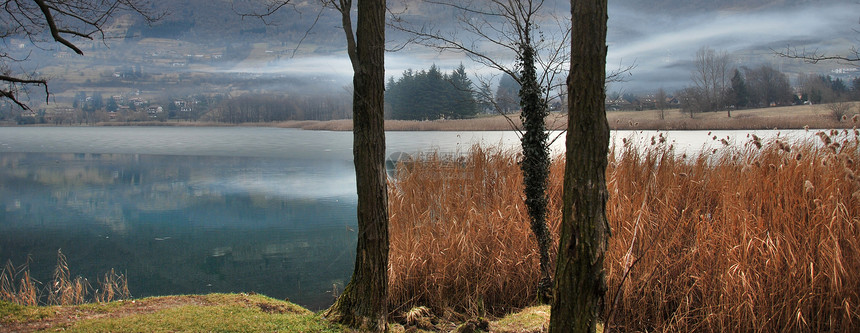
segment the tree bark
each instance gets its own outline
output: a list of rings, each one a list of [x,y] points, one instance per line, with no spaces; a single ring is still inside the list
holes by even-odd
[[[555,285],[549,332],[596,332],[603,324],[600,315],[606,290],[605,276],[603,266],[604,256],[610,231],[606,218],[605,207],[608,196],[605,183],[605,172],[608,162],[609,129],[605,111],[605,79],[607,0],[571,0],[573,31],[571,42],[571,67],[568,79],[569,116],[566,146],[566,164],[564,181],[563,214],[555,279]]]
[[[358,0],[358,11],[355,50],[349,52],[354,65],[354,94],[353,98],[354,152],[358,197],[358,239],[355,266],[352,278],[339,298],[324,314],[329,319],[363,331],[383,332],[387,330],[388,262],[389,241],[388,232],[387,182],[384,164],[385,140],[383,118],[384,88],[385,0]]]

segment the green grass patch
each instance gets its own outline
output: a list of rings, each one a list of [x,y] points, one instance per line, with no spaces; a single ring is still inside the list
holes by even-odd
[[[223,332],[343,332],[342,328],[328,322],[313,314],[277,313],[268,313],[262,309],[237,305],[216,305],[208,306],[192,305],[163,310],[151,313],[118,317],[92,319],[80,321],[65,330],[75,332],[101,332],[116,331],[167,332],[196,331]]]
[[[24,322],[45,319],[53,314],[52,307],[25,306],[12,303],[4,300],[0,300],[0,323],[19,322]]]
[[[350,332],[346,328],[329,322],[314,313],[295,304],[259,295],[235,294],[211,294],[204,295],[170,296],[71,306],[52,306],[48,307],[26,306],[0,301],[0,327],[16,330],[42,329],[46,331],[63,330],[75,332],[277,332]]]
[[[75,332],[311,332],[354,333],[355,331],[343,326],[329,322],[317,314],[295,304],[260,295],[236,294],[211,294],[207,295],[194,295],[151,297],[142,299],[68,306],[26,306],[0,301],[0,331],[55,331],[59,330]],[[507,316],[496,322],[490,322],[489,327],[491,332],[542,332],[548,323],[549,306],[536,306]],[[390,322],[391,332],[444,332],[450,331],[453,325],[440,325],[435,329],[429,331],[412,328],[408,330],[394,322]]]
[[[297,305],[260,295],[232,294],[212,294],[199,296],[173,296],[149,298],[131,302],[123,302],[109,311],[112,315],[81,320],[66,328],[66,330],[77,332],[137,331],[156,332],[196,331],[223,332],[343,332],[344,328],[328,322],[312,312]]]
[[[526,308],[521,311],[510,314],[491,324],[491,331],[496,332],[542,332],[549,326],[550,310],[550,305],[544,305]]]

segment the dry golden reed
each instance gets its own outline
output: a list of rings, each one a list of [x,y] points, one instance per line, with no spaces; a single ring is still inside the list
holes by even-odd
[[[66,256],[58,249],[58,257],[52,280],[45,285],[43,290],[36,286],[41,283],[31,278],[28,267],[28,263],[18,267],[14,266],[10,260],[0,273],[0,299],[23,305],[37,305],[41,304],[54,305],[74,305],[83,304],[89,301],[104,302],[131,298],[128,288],[127,278],[122,274],[117,274],[113,269],[96,283],[96,290],[92,286],[88,280],[80,276],[72,278],[68,265]]]
[[[531,233],[522,197],[522,177],[514,154],[504,151],[475,147],[469,154],[460,159],[442,158],[437,155],[422,156],[419,160],[400,164],[396,178],[389,188],[391,256],[390,285],[391,302],[402,307],[401,312],[416,306],[427,306],[438,311],[449,309],[463,313],[502,312],[527,304],[534,295],[538,272],[538,254]],[[558,220],[560,210],[551,210],[550,221]],[[560,193],[558,186],[552,185],[550,191]],[[560,196],[551,194],[552,199]]]
[[[666,142],[638,148],[628,140],[611,157],[606,181],[610,199],[606,207],[612,230],[605,266],[609,288],[605,313],[612,318],[608,327],[622,331],[653,331],[676,332],[701,331],[860,331],[860,191],[859,171],[860,139],[854,131],[834,131],[806,141],[794,142],[783,139],[752,139],[742,147],[726,146],[691,156],[679,156]],[[390,187],[391,243],[390,302],[403,312],[414,306],[427,306],[437,312],[452,311],[499,314],[532,303],[539,275],[537,254],[523,203],[520,174],[516,153],[476,147],[459,161],[430,155],[401,165]],[[558,235],[563,161],[555,160],[549,185],[550,229]]]
[[[38,288],[36,287],[37,281],[32,279],[27,268],[28,262],[18,267],[13,265],[11,261],[8,261],[0,273],[0,299],[23,305],[37,305],[38,301]]]

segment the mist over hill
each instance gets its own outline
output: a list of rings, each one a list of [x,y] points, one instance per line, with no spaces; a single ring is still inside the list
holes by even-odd
[[[688,71],[696,50],[704,46],[732,53],[738,65],[776,64],[791,72],[808,72],[817,70],[799,62],[775,57],[772,52],[789,47],[845,54],[857,40],[857,13],[860,5],[850,1],[766,0],[685,1],[673,0],[641,1],[635,0],[618,0],[610,3],[609,42],[609,66],[623,66],[635,63],[637,68],[624,89],[635,90],[661,85],[675,90],[688,82]],[[205,41],[225,43],[256,41],[281,43],[286,49],[299,47],[299,52],[289,52],[290,60],[303,67],[318,66],[341,75],[349,76],[349,68],[343,53],[343,39],[338,14],[331,10],[321,10],[308,1],[300,2],[297,6],[285,8],[267,19],[269,25],[254,17],[242,17],[236,13],[260,12],[265,9],[252,0],[242,2],[193,0],[182,2],[165,2],[160,5],[174,13],[160,24],[176,26],[177,39],[198,42]],[[396,75],[408,68],[425,68],[434,62],[444,69],[454,68],[466,59],[460,55],[447,55],[419,47],[409,47],[402,51],[389,54],[388,76]],[[435,27],[457,27],[453,10],[413,0],[393,0],[390,6],[405,9],[406,16],[418,25],[431,25]],[[562,0],[548,0],[543,7],[559,16],[569,16],[569,2]],[[388,39],[394,42],[408,38],[401,32],[389,28]],[[155,25],[148,32],[166,31]],[[303,43],[314,47],[298,46],[303,37]],[[322,57],[320,61],[304,59]],[[239,71],[254,69],[234,68]]]
[[[106,26],[107,41],[78,41],[85,51],[85,57],[76,56],[53,44],[33,50],[11,46],[27,44],[25,39],[6,41],[10,55],[28,59],[28,67],[22,66],[22,72],[36,72],[51,78],[53,102],[70,104],[77,91],[98,91],[113,95],[185,96],[199,94],[235,96],[247,93],[278,93],[296,95],[322,95],[341,94],[349,89],[351,73],[339,16],[333,9],[323,9],[313,0],[297,1],[264,18],[248,15],[267,11],[263,0],[189,0],[156,2],[154,10],[169,14],[150,26],[134,15],[119,15]],[[626,82],[611,85],[610,90],[648,94],[660,86],[671,92],[689,85],[693,56],[700,47],[707,47],[730,53],[735,67],[772,64],[793,78],[802,73],[828,73],[846,65],[835,63],[813,65],[774,56],[774,51],[790,47],[845,55],[858,41],[858,4],[848,0],[822,1],[798,0],[748,0],[702,1],[658,0],[653,1],[617,0],[610,2],[608,70],[636,64]],[[493,71],[473,63],[462,54],[443,53],[417,45],[409,45],[386,56],[386,77],[398,76],[406,69],[423,69],[435,64],[443,71],[449,71],[463,63],[471,74],[492,75]],[[458,29],[453,8],[438,7],[418,0],[389,0],[390,11],[418,26]],[[569,2],[565,0],[546,0],[544,9],[560,18],[569,17]],[[393,46],[409,38],[405,33],[389,28],[387,38]],[[43,98],[35,91],[30,100],[37,102]],[[513,57],[502,54],[502,61],[514,62]],[[545,24],[542,29],[558,29]]]

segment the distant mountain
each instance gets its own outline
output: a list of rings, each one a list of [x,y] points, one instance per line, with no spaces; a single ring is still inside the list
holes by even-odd
[[[608,41],[610,50],[608,62],[613,65],[636,62],[635,78],[644,80],[643,86],[673,78],[666,87],[682,86],[688,78],[687,68],[697,49],[709,47],[737,54],[738,63],[774,62],[772,50],[788,46],[820,50],[837,54],[846,52],[856,40],[856,14],[859,5],[853,0],[610,0]],[[266,0],[189,0],[158,2],[157,9],[169,12],[169,16],[151,26],[138,22],[129,26],[125,34],[131,42],[153,37],[186,41],[214,49],[233,50],[251,50],[250,43],[279,44],[282,50],[294,48],[300,40],[307,46],[303,56],[343,53],[345,44],[339,14],[331,9],[320,9],[316,0],[298,1],[263,19],[242,14],[260,13],[267,11]],[[389,5],[395,7],[392,12],[402,13],[403,18],[416,25],[444,29],[457,29],[457,16],[452,8],[430,4],[422,0],[390,0]],[[545,0],[544,7],[562,17],[569,15],[569,0]],[[408,40],[408,36],[389,29],[387,39],[394,41]],[[413,57],[408,65],[416,68],[430,66]],[[409,48],[420,51],[420,47]]]
[[[262,17],[254,15],[268,12],[266,1],[258,0],[232,1],[226,0],[190,0],[186,1],[164,1],[156,4],[154,10],[168,15],[151,25],[144,23],[140,17],[134,17],[135,22],[129,26],[124,35],[126,39],[155,38],[175,39],[203,43],[211,42],[220,43],[235,41],[248,42],[281,40],[285,42],[299,41],[312,26],[316,26],[316,30],[328,31],[339,26],[340,20],[332,9],[322,9],[325,13],[317,18],[321,8],[315,5],[311,5],[312,1],[299,1],[297,6],[286,6],[268,16]],[[313,33],[310,37],[317,42],[334,42],[337,35]]]

